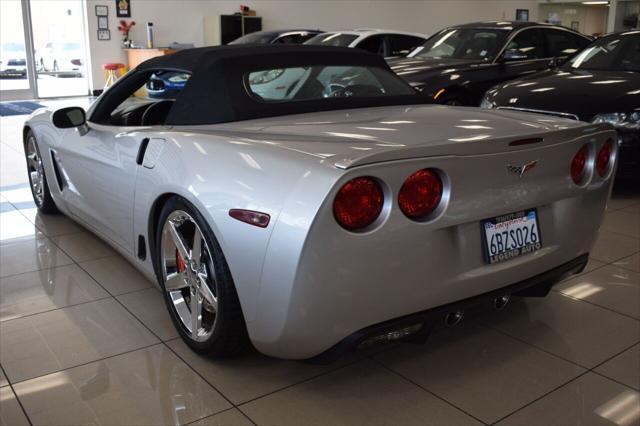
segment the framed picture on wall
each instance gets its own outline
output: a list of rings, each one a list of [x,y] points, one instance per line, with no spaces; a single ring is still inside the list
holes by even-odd
[[[97,37],[99,41],[106,41],[110,40],[110,30],[106,29],[98,29],[97,32]]]
[[[516,20],[519,21],[529,21],[529,10],[527,9],[516,9]]]
[[[130,0],[115,0],[116,6],[116,13],[117,17],[131,17],[131,4]]]
[[[579,21],[572,21],[571,24],[571,29],[576,30],[574,31],[579,31]]]
[[[98,29],[109,29],[108,22],[108,17],[106,16],[98,16]]]
[[[100,17],[103,16],[108,16],[108,6],[104,5],[95,5],[95,12],[96,16]]]

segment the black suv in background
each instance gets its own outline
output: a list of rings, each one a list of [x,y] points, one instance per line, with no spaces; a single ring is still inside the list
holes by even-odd
[[[496,84],[548,69],[582,49],[591,42],[591,38],[566,28],[552,25],[526,22],[481,22],[450,27],[442,30],[431,37],[421,46],[417,48],[405,58],[389,60],[389,64],[394,71],[417,89],[423,92],[436,103],[455,105],[478,106],[485,92]]]

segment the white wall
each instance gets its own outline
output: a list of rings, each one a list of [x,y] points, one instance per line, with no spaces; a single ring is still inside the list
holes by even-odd
[[[190,42],[200,47],[204,44],[203,17],[234,13],[242,3],[256,10],[263,20],[263,29],[282,29],[298,27],[328,30],[334,30],[369,27],[403,30],[431,34],[444,26],[482,20],[514,20],[516,9],[529,9],[532,22],[538,19],[538,0],[532,0],[347,0],[260,0],[250,1],[208,0],[131,0],[132,19],[138,23],[131,32],[130,37],[141,42],[146,40],[145,22],[150,21],[154,23],[155,46],[165,46],[173,42]],[[117,30],[118,20],[115,15],[115,2],[111,0],[87,0],[87,24],[89,35],[89,47],[92,61],[93,89],[100,89],[104,84],[104,74],[102,64],[108,62],[125,62],[126,57],[121,47],[121,37]],[[95,5],[108,5],[112,41],[97,41],[97,19],[95,15]]]

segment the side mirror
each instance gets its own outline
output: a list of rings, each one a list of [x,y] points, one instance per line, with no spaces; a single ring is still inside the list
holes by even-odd
[[[77,107],[66,107],[68,108],[57,109],[52,115],[52,122],[55,127],[63,129],[70,128],[78,127],[82,126],[86,124],[86,118],[84,109]]]
[[[503,53],[502,58],[502,62],[506,62],[529,59],[528,55],[525,53],[517,49],[508,49]]]

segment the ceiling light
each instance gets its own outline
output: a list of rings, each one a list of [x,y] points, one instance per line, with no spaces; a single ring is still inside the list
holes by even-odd
[[[609,1],[583,1],[582,4],[585,5],[609,5]]]

